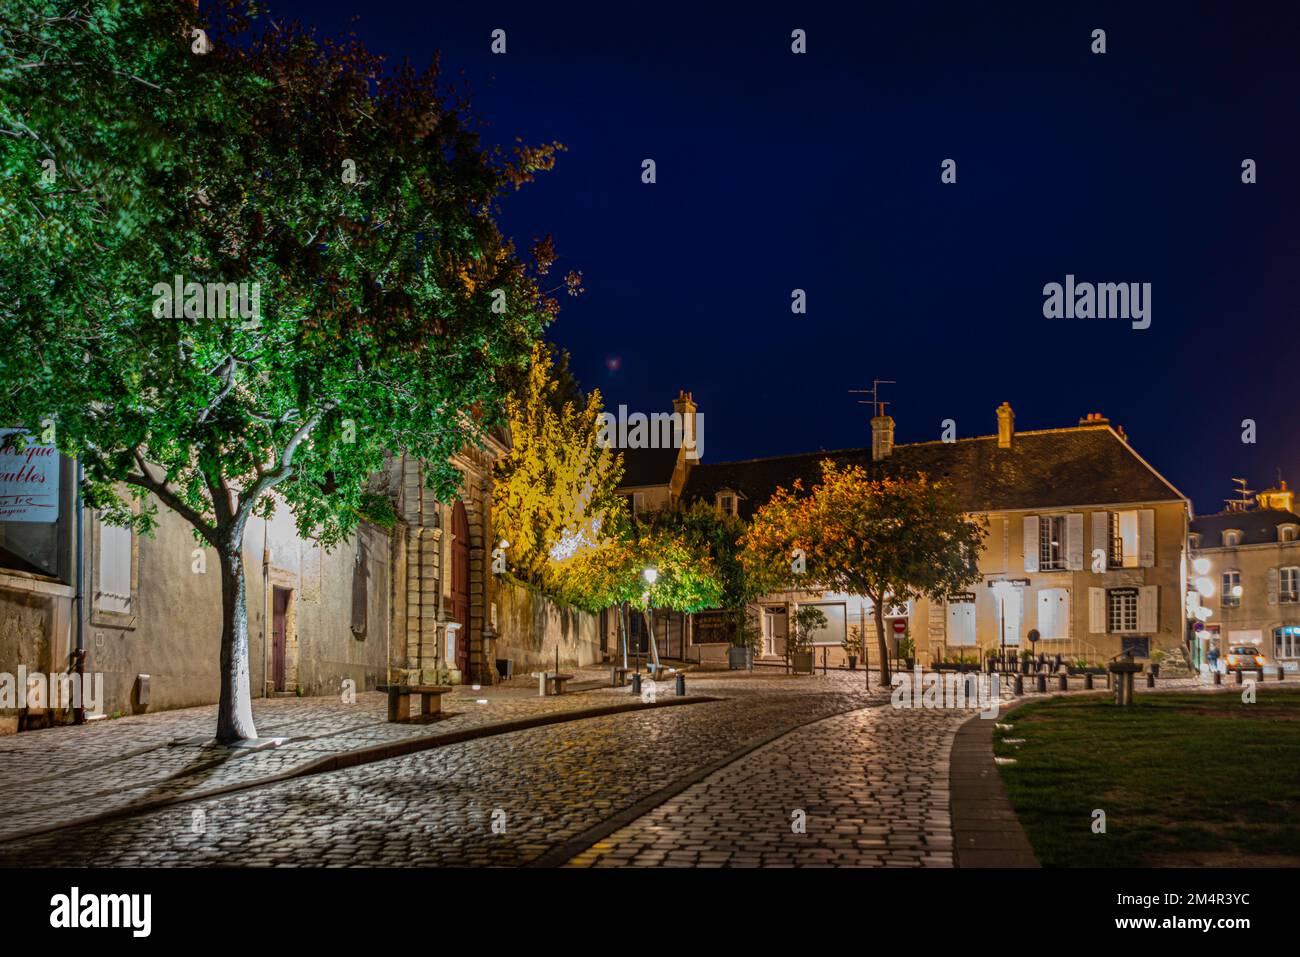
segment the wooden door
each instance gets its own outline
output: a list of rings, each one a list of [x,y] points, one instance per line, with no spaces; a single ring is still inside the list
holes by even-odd
[[[286,691],[286,622],[290,590],[273,586],[272,615],[272,678],[274,690],[278,692]]]
[[[457,632],[455,642],[455,654],[456,666],[464,676],[468,676],[469,665],[470,615],[470,587],[469,530],[466,512],[462,502],[457,501],[453,509],[452,520],[453,540],[452,544],[451,609],[452,618],[462,626]]]

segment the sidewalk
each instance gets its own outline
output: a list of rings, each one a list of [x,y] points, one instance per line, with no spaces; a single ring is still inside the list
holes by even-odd
[[[216,707],[212,705],[39,730],[0,738],[0,840],[270,782],[306,773],[372,761],[461,740],[618,710],[668,706],[710,699],[697,694],[680,699],[661,692],[655,704],[644,703],[627,689],[608,688],[608,670],[575,670],[579,690],[562,696],[538,697],[536,680],[523,676],[493,687],[460,686],[443,698],[443,714],[426,722],[388,724],[386,695],[378,692],[358,693],[354,704],[345,704],[340,697],[255,699],[252,709],[262,747],[229,747],[215,744]]]

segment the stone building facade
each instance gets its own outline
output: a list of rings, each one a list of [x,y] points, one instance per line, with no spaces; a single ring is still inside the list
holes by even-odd
[[[1224,655],[1230,646],[1253,645],[1262,651],[1270,668],[1279,664],[1287,671],[1300,671],[1300,517],[1294,510],[1293,492],[1281,481],[1278,487],[1259,494],[1254,508],[1247,501],[1221,513],[1197,517],[1191,522],[1190,541],[1194,600],[1209,612],[1191,641],[1196,665],[1206,662],[1211,646]]]

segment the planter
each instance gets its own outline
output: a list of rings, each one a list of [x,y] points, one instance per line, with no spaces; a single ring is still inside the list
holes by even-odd
[[[810,651],[794,652],[791,657],[792,670],[798,674],[812,674],[814,667],[814,653]]]
[[[1154,662],[1149,665],[1151,675],[1154,677],[1158,677],[1159,673],[1160,665]]]
[[[857,655],[848,655],[848,666],[849,670],[856,670],[857,660]]]
[[[904,659],[906,666],[907,670],[911,671],[914,670],[916,663],[916,659],[913,657],[908,657]]]
[[[752,652],[746,648],[733,646],[728,649],[728,670],[743,670],[750,667]]]

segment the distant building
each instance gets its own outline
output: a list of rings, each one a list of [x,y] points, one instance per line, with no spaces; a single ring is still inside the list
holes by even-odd
[[[1300,671],[1300,517],[1294,510],[1294,494],[1282,480],[1277,487],[1258,494],[1253,508],[1248,498],[1231,503],[1228,509],[1217,514],[1198,517],[1191,522],[1189,540],[1194,580],[1208,579],[1209,586],[1198,600],[1211,612],[1192,645],[1196,664],[1203,662],[1212,646],[1222,653],[1231,645],[1246,644],[1258,646],[1271,664],[1281,663],[1287,671]],[[1196,568],[1198,558],[1204,560],[1200,569]]]
[[[806,490],[820,482],[822,460],[860,465],[875,476],[921,471],[949,485],[966,511],[988,518],[988,537],[980,560],[981,582],[942,600],[894,604],[885,609],[892,653],[903,635],[912,637],[917,658],[924,663],[959,656],[980,656],[1005,642],[1010,649],[1028,650],[1030,628],[1041,633],[1036,651],[1102,662],[1125,651],[1144,660],[1158,649],[1178,653],[1184,645],[1186,554],[1190,501],[1134,450],[1123,433],[1098,414],[1087,416],[1076,427],[1015,432],[1013,411],[1005,402],[997,411],[997,433],[979,437],[895,445],[893,418],[882,414],[873,419],[871,447],[691,466],[680,498],[704,502],[747,519],[777,490],[801,478]],[[870,661],[877,659],[871,602],[858,596],[804,591],[768,595],[757,603],[763,634],[759,655],[770,660],[783,657],[790,615],[801,605],[819,606],[829,623],[815,639],[816,662],[842,663],[844,638],[865,628]]]

